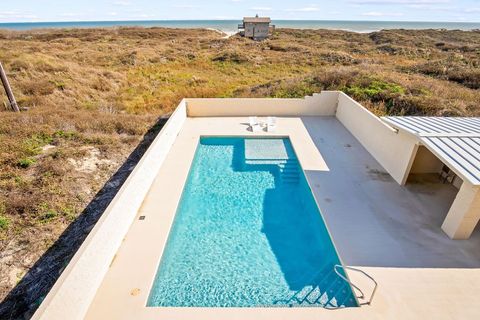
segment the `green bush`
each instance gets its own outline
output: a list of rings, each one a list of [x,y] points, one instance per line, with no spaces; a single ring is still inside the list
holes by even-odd
[[[23,158],[18,161],[18,166],[22,168],[27,168],[34,164],[36,161],[35,159],[28,157],[27,158]]]
[[[0,215],[0,230],[7,230],[10,224],[10,220],[7,217]]]
[[[4,215],[6,211],[5,204],[2,202],[0,202],[0,230],[7,230],[10,224],[10,220]]]
[[[357,99],[375,101],[388,100],[395,96],[401,95],[405,93],[405,89],[399,85],[394,83],[385,82],[380,80],[375,80],[363,84],[347,86],[344,90],[347,94],[351,95]]]
[[[48,210],[42,214],[41,214],[39,218],[41,222],[48,222],[58,217],[59,216],[58,212],[52,209],[50,209]]]
[[[52,143],[53,139],[51,135],[43,133],[38,133],[40,134],[35,134],[33,135],[29,138],[25,140],[23,144],[23,148],[26,153],[30,155],[36,155],[40,152],[42,147],[48,144]]]
[[[53,136],[56,138],[72,139],[76,137],[77,137],[77,132],[73,131],[67,131],[59,130],[55,132]]]

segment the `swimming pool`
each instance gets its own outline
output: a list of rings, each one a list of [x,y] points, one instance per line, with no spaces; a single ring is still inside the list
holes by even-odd
[[[355,307],[357,303],[350,286],[334,272],[333,267],[340,262],[328,232],[296,156],[288,138],[260,139],[244,138],[204,137],[200,140],[169,236],[147,303],[151,307],[240,307],[285,306]]]

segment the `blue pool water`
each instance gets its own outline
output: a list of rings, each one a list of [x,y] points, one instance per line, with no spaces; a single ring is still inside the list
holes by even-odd
[[[352,307],[357,305],[350,286],[333,272],[333,266],[340,262],[325,225],[290,143],[289,139],[201,138],[148,301],[147,306],[206,307],[306,306],[334,307],[339,306]]]

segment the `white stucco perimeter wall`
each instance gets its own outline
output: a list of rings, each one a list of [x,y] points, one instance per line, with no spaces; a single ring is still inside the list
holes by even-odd
[[[382,121],[382,120],[345,94],[342,91],[339,95],[336,117],[352,134],[365,148],[390,174],[399,184],[404,185],[416,154],[418,147],[416,137],[399,132]]]
[[[139,209],[164,160],[182,127],[186,118],[186,103],[183,99],[177,108],[126,181],[66,268],[34,315],[33,319],[83,319],[112,261]]]
[[[336,111],[339,93],[338,91],[322,91],[321,93],[296,99],[270,98],[233,98],[229,99],[219,98],[196,98],[187,99],[187,113],[189,117],[202,117],[257,116],[334,116]]]

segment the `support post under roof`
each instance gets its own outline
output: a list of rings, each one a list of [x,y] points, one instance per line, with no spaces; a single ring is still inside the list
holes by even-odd
[[[471,235],[480,219],[480,189],[464,181],[442,225],[442,228],[449,237],[453,239],[468,239]]]

